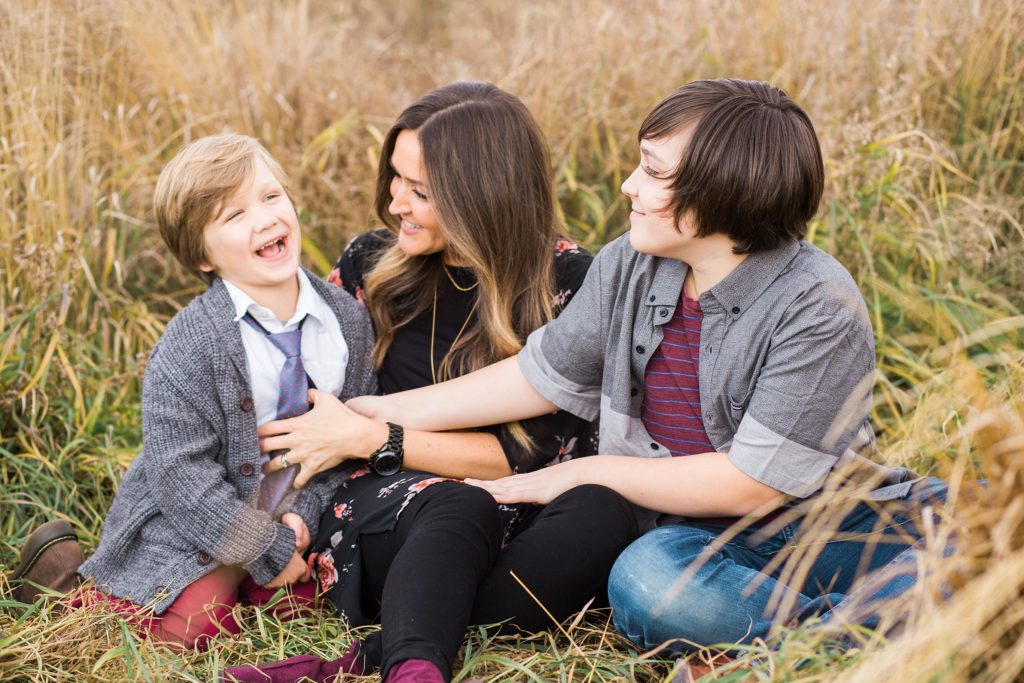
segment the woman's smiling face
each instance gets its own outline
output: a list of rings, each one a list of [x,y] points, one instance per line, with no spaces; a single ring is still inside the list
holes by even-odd
[[[388,208],[390,213],[400,218],[399,246],[408,256],[418,256],[442,252],[447,248],[447,242],[429,200],[429,190],[426,185],[426,175],[422,160],[422,150],[417,133],[411,130],[402,130],[397,137],[390,161],[394,175],[389,186],[392,200]]]

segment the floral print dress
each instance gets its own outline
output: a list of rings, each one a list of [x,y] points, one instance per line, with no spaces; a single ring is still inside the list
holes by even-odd
[[[362,584],[359,536],[393,530],[399,516],[415,495],[433,483],[458,480],[407,470],[384,478],[370,471],[364,461],[352,461],[341,466],[351,470],[347,481],[339,487],[323,516],[309,558],[322,592],[353,626],[367,624],[374,615],[363,615],[361,597]],[[436,311],[429,310],[398,331],[378,375],[384,394],[431,384],[430,339],[435,337],[435,367],[445,355],[469,315],[474,315],[475,293],[473,271],[463,268],[448,268],[455,282],[438,290]],[[520,445],[503,424],[483,429],[497,437],[513,471],[522,472],[597,452],[597,425],[561,411],[520,422],[535,446],[532,450]],[[385,229],[362,234],[349,244],[329,277],[329,281],[348,290],[358,301],[365,302],[364,281],[377,256],[392,244],[395,236]],[[556,284],[556,314],[569,301],[582,284],[593,257],[574,242],[559,237],[553,249]],[[499,507],[503,517],[505,544],[528,523],[533,505],[504,505]]]

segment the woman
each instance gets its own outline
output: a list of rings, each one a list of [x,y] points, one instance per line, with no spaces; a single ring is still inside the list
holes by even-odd
[[[624,551],[608,583],[617,628],[642,646],[681,649],[767,637],[773,626],[817,615],[877,626],[880,606],[905,593],[914,581],[923,505],[944,500],[946,484],[871,461],[873,434],[869,420],[874,351],[870,319],[854,280],[836,260],[801,239],[823,193],[824,171],[816,134],[806,114],[782,91],[765,83],[723,80],[691,82],[653,109],[639,130],[640,164],[621,188],[632,204],[631,232],[600,251],[580,292],[559,318],[532,335],[518,356],[440,386],[390,396],[353,398],[348,404],[361,412],[425,429],[453,429],[540,414],[559,407],[602,422],[599,455],[497,480],[474,482],[503,502],[545,503],[580,485],[604,484],[651,511],[652,529]],[[802,546],[816,551],[791,575],[778,569],[783,553]],[[833,537],[814,528],[834,514]],[[745,516],[751,527],[722,534]],[[802,498],[809,506],[786,508]]]
[[[605,486],[582,487],[542,507],[498,506],[488,493],[455,480],[470,476],[489,479],[594,452],[592,424],[563,411],[473,432],[430,434],[358,415],[330,396],[313,391],[314,409],[300,418],[269,424],[260,430],[264,450],[288,449],[287,463],[301,465],[297,482],[342,462],[352,473],[322,520],[313,551],[322,590],[354,626],[381,615],[381,635],[360,648],[366,662],[381,666],[384,680],[446,680],[469,623],[487,624],[507,620],[526,631],[542,629],[582,608],[593,597],[601,595],[612,563],[639,531],[633,507]],[[349,245],[330,278],[367,304],[378,336],[374,353],[383,392],[413,389],[455,377],[517,353],[529,333],[551,319],[581,285],[592,258],[560,235],[547,150],[538,127],[521,101],[490,84],[456,83],[433,91],[404,111],[384,140],[378,175],[375,209],[387,228],[359,236]],[[357,666],[353,653],[315,674]],[[284,466],[276,457],[271,469]]]

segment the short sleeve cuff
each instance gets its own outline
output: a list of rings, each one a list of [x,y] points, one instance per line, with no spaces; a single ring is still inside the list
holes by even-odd
[[[598,416],[600,405],[600,388],[571,382],[555,370],[543,353],[541,348],[546,326],[531,333],[525,345],[516,357],[524,376],[534,389],[546,399],[561,409],[585,420],[592,421]]]
[[[273,535],[268,544],[259,555],[244,568],[258,585],[265,585],[275,578],[287,565],[295,551],[295,535],[292,529],[279,523],[275,523]]]
[[[791,496],[805,498],[818,491],[837,461],[835,456],[807,447],[781,436],[759,422],[748,412],[744,417],[730,447],[728,454],[731,463],[753,479]]]

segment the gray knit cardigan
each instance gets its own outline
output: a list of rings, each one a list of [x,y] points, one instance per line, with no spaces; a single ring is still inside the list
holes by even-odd
[[[162,614],[185,587],[221,565],[242,566],[259,585],[271,581],[288,563],[296,546],[294,532],[254,507],[260,479],[260,460],[255,409],[239,324],[234,319],[234,307],[224,283],[218,278],[208,290],[173,317],[150,356],[143,382],[143,448],[127,471],[106,519],[97,552],[81,566],[80,573],[104,592],[140,605],[154,605],[156,614]],[[374,337],[367,310],[341,289],[308,274],[314,289],[336,313],[350,352],[341,399],[377,391],[370,355]],[[344,475],[336,469],[313,476],[306,487],[288,495],[277,513],[295,512],[305,520],[315,538],[320,516]]]

